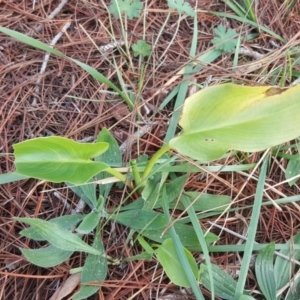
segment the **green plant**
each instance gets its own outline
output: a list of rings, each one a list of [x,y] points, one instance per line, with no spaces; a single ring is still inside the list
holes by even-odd
[[[192,193],[183,189],[188,176],[176,177],[179,168],[185,172],[191,172],[193,165],[176,165],[179,161],[178,157],[165,154],[173,150],[198,161],[199,164],[236,154],[233,150],[250,152],[262,150],[295,138],[300,135],[300,130],[294,125],[298,118],[299,105],[297,97],[299,86],[284,90],[270,87],[246,87],[228,84],[204,89],[186,100],[180,122],[183,132],[174,138],[169,133],[165,144],[148,162],[132,162],[123,175],[124,169],[120,170],[121,154],[117,143],[106,128],[102,130],[94,144],[82,144],[60,137],[37,138],[14,145],[16,172],[0,175],[0,183],[4,183],[27,178],[34,178],[56,182],[64,182],[87,203],[91,211],[85,216],[66,216],[48,221],[21,218],[15,219],[31,226],[20,232],[23,236],[38,240],[48,241],[50,246],[40,249],[21,249],[24,256],[31,262],[43,267],[54,266],[69,258],[75,250],[88,253],[87,259],[81,269],[81,289],[74,299],[81,299],[96,292],[100,287],[85,285],[85,283],[105,280],[108,263],[119,264],[120,260],[106,255],[100,234],[105,223],[113,220],[130,228],[130,236],[138,236],[138,241],[143,241],[142,236],[155,243],[151,245],[143,244],[145,251],[144,255],[127,259],[139,259],[156,255],[175,284],[192,287],[197,299],[204,299],[197,284],[199,280],[213,294],[219,295],[217,284],[221,273],[209,261],[208,251],[215,249],[211,244],[218,239],[215,235],[202,231],[198,221],[198,212],[207,210],[214,215],[229,209],[231,201],[228,197],[222,197],[206,194]],[[102,186],[97,197],[98,182],[112,175],[139,194],[139,198],[126,206],[123,202],[115,212],[106,212],[105,205],[112,183]],[[87,71],[95,78],[105,83],[117,92],[131,108],[133,104],[129,97],[109,80],[89,66],[73,60],[77,64]],[[224,277],[232,287],[230,293],[238,299],[251,299],[244,292],[245,276],[249,266],[249,260],[245,259],[241,280],[234,284]],[[68,58],[61,53],[44,44],[12,31],[0,27],[1,31],[21,39],[25,39],[29,44],[62,57]],[[202,251],[206,256],[207,266],[201,268],[198,274],[190,251]],[[261,205],[262,186],[267,166],[264,162],[258,197],[255,204],[254,229]],[[170,269],[170,257],[177,257],[184,276],[174,279],[174,270]],[[176,220],[169,215],[169,208],[176,208],[189,213],[187,217]],[[248,246],[242,250],[248,258],[255,248],[254,237],[252,233]],[[96,231],[93,244],[89,245],[81,240],[82,236]],[[221,54],[217,49],[209,53],[211,62]],[[59,244],[53,237],[53,229],[59,234],[60,240]],[[140,56],[149,53],[145,49],[138,49]],[[46,260],[47,255],[53,257],[51,261]],[[172,179],[170,183],[165,183],[168,178]],[[200,172],[201,164],[195,171]],[[156,211],[160,208],[164,213]],[[184,89],[185,84],[179,88]]]
[[[168,4],[169,8],[174,9],[180,13],[184,13],[188,15],[189,16],[193,17],[195,16],[195,12],[191,7],[189,3],[184,1],[185,0],[168,0]]]
[[[294,275],[295,268],[295,264],[299,262],[300,252],[299,248],[300,244],[300,234],[296,234],[292,239],[286,243],[286,249],[282,250],[279,252],[275,252],[275,243],[270,243],[260,250],[255,263],[255,271],[257,282],[263,295],[267,300],[280,299],[283,293],[288,293],[284,299],[289,300],[294,300],[299,298],[299,287],[300,289],[299,272]],[[235,298],[235,292],[237,288],[237,282],[226,272],[215,265],[212,266],[216,295],[224,299],[250,299],[256,299],[245,293],[238,298]],[[209,290],[211,290],[207,267],[204,263],[200,268],[200,273],[201,283]],[[296,249],[294,252],[291,248],[291,243]],[[293,281],[291,285],[288,285],[289,281]],[[277,255],[274,263],[274,255]]]
[[[112,0],[109,8],[109,12],[114,16],[118,18],[119,16],[120,18],[123,13],[125,13],[129,19],[132,19],[140,16],[142,8],[143,8],[143,3],[139,0]]]
[[[219,25],[218,27],[214,29],[214,32],[215,36],[212,40],[211,42],[216,46],[216,49],[225,52],[230,52],[234,51],[236,47],[238,42],[237,37],[237,33],[236,31],[232,29],[228,29],[223,25]]]
[[[133,43],[132,48],[134,52],[134,56],[138,56],[140,55],[145,57],[150,55],[151,53],[151,46],[144,41],[140,40],[134,44]]]

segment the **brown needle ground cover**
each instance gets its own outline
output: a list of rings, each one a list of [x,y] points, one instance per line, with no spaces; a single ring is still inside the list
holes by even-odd
[[[94,139],[103,126],[109,128],[120,144],[127,140],[140,125],[134,121],[134,113],[130,113],[117,96],[106,93],[107,87],[93,79],[73,63],[51,55],[44,74],[38,75],[46,53],[27,46],[4,35],[0,35],[0,148],[2,153],[12,153],[12,144],[38,136],[59,135],[77,140]],[[66,214],[70,214],[78,202],[78,198],[63,186],[32,180],[0,185],[0,299],[12,300],[50,299],[56,289],[68,278],[70,269],[82,266],[86,254],[78,253],[59,266],[47,269],[37,267],[27,262],[22,256],[18,247],[37,248],[44,245],[21,237],[17,234],[24,226],[12,220],[13,216],[38,217],[46,220]],[[136,95],[140,70],[138,59],[132,56],[132,66],[128,65],[125,56],[116,48],[102,55],[96,48],[114,42],[106,29],[113,28],[115,40],[119,41],[123,39],[119,20],[113,17],[111,26],[107,11],[101,1],[92,0],[80,1],[68,1],[50,21],[49,17],[60,1],[2,1],[0,3],[0,25],[26,34],[48,44],[68,20],[72,24],[54,47],[67,55],[92,66],[118,85],[118,80],[115,68],[109,63],[114,57],[126,84]],[[124,162],[141,154],[151,155],[162,143],[172,111],[172,105],[158,113],[157,108],[165,97],[180,81],[181,77],[174,77],[191,59],[189,53],[193,30],[193,20],[173,12],[155,48],[142,84],[140,103],[147,103],[151,111],[147,114],[141,110],[142,117],[156,122],[151,131],[141,137],[138,145],[129,146],[123,154]],[[237,69],[233,67],[233,55],[226,54],[194,76],[188,81],[202,83],[211,75],[212,80],[220,83],[229,78],[234,82],[252,85],[269,84],[274,80],[273,70],[288,65],[286,45],[263,32],[259,32],[258,38],[244,45],[248,52],[240,55]],[[183,295],[177,286],[170,284],[160,265],[154,261],[135,261],[109,267],[108,275],[102,289],[89,299],[167,299],[168,295],[178,295],[178,299],[195,299],[187,292]],[[220,174],[201,176],[191,176],[186,188],[234,197],[239,194],[236,207],[240,207],[239,213],[221,216],[218,223],[240,234],[245,232],[251,210],[244,210],[243,206],[252,203],[257,183],[245,173]],[[299,44],[300,16],[300,4],[296,4],[290,12],[279,0],[261,0],[255,9],[258,23],[267,26],[293,46]],[[281,211],[274,207],[263,207],[256,241],[260,243],[276,242],[283,243],[299,230],[300,222],[299,205],[281,205]],[[250,33],[254,28],[236,21],[215,16],[204,11],[211,11],[232,13],[223,1],[199,1],[199,8],[203,10],[198,13],[199,31],[198,56],[212,47],[213,29],[221,23],[239,32]],[[127,231],[121,226],[108,225],[103,232],[103,239],[108,255],[118,258],[139,254],[141,250],[138,246],[125,243]],[[284,180],[286,161],[274,159],[268,173],[268,183],[272,186],[277,185],[265,195],[275,200],[281,197],[299,194],[298,185],[290,187],[286,184],[275,185]],[[148,1],[148,11],[146,15],[146,42],[152,46],[165,20],[168,9],[166,1]],[[232,276],[236,276],[241,258],[238,253],[213,253],[212,261],[228,271]],[[143,17],[128,21],[127,30],[129,45],[143,38]],[[124,196],[123,191],[115,188],[109,199],[108,207],[112,209],[118,206]],[[13,162],[11,156],[3,154],[0,158],[1,174],[13,170]],[[234,245],[241,241],[227,232],[220,232],[220,244]],[[247,284],[249,289],[258,288],[250,270]],[[259,155],[251,155],[248,162],[258,162]],[[286,77],[284,82],[287,87],[295,78]],[[227,164],[239,164],[233,157]],[[208,229],[209,225],[204,221],[202,226]],[[61,197],[55,196],[54,191],[60,192]],[[91,99],[95,101],[77,100],[80,98]],[[210,292],[203,291],[209,300]],[[166,87],[165,85],[170,79],[175,79]],[[247,186],[241,188],[248,177]],[[189,1],[193,7],[196,1]],[[180,19],[180,27],[176,28]]]

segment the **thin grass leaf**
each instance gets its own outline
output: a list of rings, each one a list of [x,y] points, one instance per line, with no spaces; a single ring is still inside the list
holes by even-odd
[[[198,220],[193,206],[191,206],[191,202],[189,198],[187,197],[181,197],[181,200],[184,206],[187,211],[192,223],[194,229],[196,234],[204,256],[207,267],[209,280],[210,284],[209,285],[209,289],[211,293],[212,300],[214,300],[215,294],[214,281],[213,274],[212,265],[210,261],[209,251],[208,250],[206,241]]]
[[[39,49],[55,55],[72,61],[86,71],[95,79],[105,84],[111,88],[120,95],[129,107],[131,110],[133,106],[131,101],[124,92],[123,92],[106,77],[102,74],[92,67],[75,59],[69,57],[65,55],[61,52],[55,49],[44,43],[30,37],[26,35],[10,29],[0,26],[0,32],[12,37],[28,45]]]
[[[255,14],[253,7],[253,1],[245,0],[240,1],[243,5],[243,6],[238,3],[235,1],[233,2],[229,0],[224,0],[225,4],[229,6],[239,17],[247,19],[245,18],[247,18],[254,22],[258,23],[257,22]],[[249,15],[249,19],[248,17]]]
[[[189,83],[188,83],[187,79],[190,75],[190,72],[192,72],[193,68],[191,65],[187,65],[185,70],[186,72],[183,76],[183,81],[180,85],[179,89],[173,109],[174,111],[171,118],[169,122],[169,126],[164,140],[167,143],[174,137],[180,116],[182,106],[187,93]],[[197,15],[196,13],[194,17],[194,21],[193,36],[190,51],[190,56],[195,58],[196,54],[197,45],[198,37],[198,28]]]
[[[253,209],[252,211],[251,220],[249,225],[248,236],[245,247],[245,251],[243,257],[242,265],[241,266],[240,273],[235,293],[235,298],[233,299],[238,299],[243,293],[244,288],[248,273],[251,260],[252,252],[254,248],[255,237],[260,214],[265,182],[266,178],[267,166],[268,161],[266,159],[262,165],[256,190]]]
[[[247,250],[246,245],[247,244],[243,244],[241,245],[224,245],[208,246],[208,250],[211,252],[244,252]],[[254,244],[253,247],[253,251],[257,251],[261,250],[269,244]],[[275,250],[287,250],[289,249],[287,245],[285,244],[276,244],[275,246]],[[295,245],[294,248],[298,250],[300,250],[300,246],[299,245]]]

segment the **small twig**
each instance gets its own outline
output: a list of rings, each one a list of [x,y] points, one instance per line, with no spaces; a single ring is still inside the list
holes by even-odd
[[[36,82],[35,93],[36,94],[38,94],[40,89],[40,85],[43,73],[45,72],[50,56],[50,54],[49,52],[45,54],[44,58],[39,74],[39,76]],[[50,43],[49,47],[53,48],[58,41],[66,30],[68,29],[71,24],[71,22],[67,22],[60,31],[53,39]],[[36,106],[37,104],[37,98],[38,97],[34,96],[31,104],[32,106]]]
[[[253,51],[251,51],[246,48],[242,47],[239,50],[239,54],[245,55],[256,58],[256,59],[260,59],[264,57],[264,55],[256,51],[251,50]]]

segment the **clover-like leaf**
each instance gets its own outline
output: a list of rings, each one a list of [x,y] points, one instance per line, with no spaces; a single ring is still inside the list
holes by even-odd
[[[174,9],[179,13],[184,13],[188,15],[189,16],[193,17],[195,16],[195,12],[192,8],[189,3],[184,1],[185,0],[168,0],[168,4],[169,8]]]
[[[116,17],[120,17],[123,13],[126,13],[127,17],[130,19],[136,18],[140,16],[142,8],[143,8],[143,3],[139,0],[112,0],[108,11]]]
[[[222,51],[226,52],[230,52],[234,51],[237,45],[238,40],[237,39],[237,33],[236,31],[232,29],[228,29],[223,25],[219,25],[218,27],[214,29],[214,32],[215,36],[212,40],[211,42],[215,45],[216,49]]]
[[[132,46],[133,52],[134,50],[134,55],[135,57],[140,55],[143,56],[149,56],[151,53],[151,46],[144,41],[143,40],[139,40],[134,44]]]

